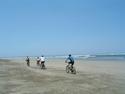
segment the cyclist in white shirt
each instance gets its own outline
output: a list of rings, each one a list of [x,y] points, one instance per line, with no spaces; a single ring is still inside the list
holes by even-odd
[[[45,62],[45,57],[43,56],[41,56],[40,59],[41,62]]]
[[[44,65],[45,61],[45,57],[43,56],[41,56],[40,59],[41,64],[44,69],[45,67],[45,63]]]

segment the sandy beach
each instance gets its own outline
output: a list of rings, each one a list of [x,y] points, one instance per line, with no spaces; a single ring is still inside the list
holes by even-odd
[[[36,67],[36,63],[33,59],[31,62],[31,66],[29,67],[26,66],[26,62],[23,60],[10,60],[12,61],[6,60],[0,60],[0,94],[125,94],[125,62],[123,61],[100,61],[102,60],[97,61],[81,60],[77,60],[75,66],[77,73],[76,75],[72,74],[67,74],[65,71],[65,66],[68,64],[64,63],[64,59],[49,59],[46,61],[46,65],[47,69],[45,70],[41,70],[37,65]]]

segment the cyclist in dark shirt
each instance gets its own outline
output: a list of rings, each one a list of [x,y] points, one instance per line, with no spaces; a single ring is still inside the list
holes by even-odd
[[[27,56],[26,60],[27,64],[27,66],[30,66],[30,60],[28,56]]]
[[[67,58],[65,62],[69,64],[70,66],[70,63],[73,68],[74,63],[74,59],[71,55],[70,53],[68,58]]]

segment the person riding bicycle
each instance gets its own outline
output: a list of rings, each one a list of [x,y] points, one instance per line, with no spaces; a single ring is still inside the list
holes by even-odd
[[[45,68],[45,63],[44,65],[45,61],[45,57],[43,56],[40,57],[40,62],[43,68]]]
[[[36,60],[37,62],[37,66],[41,65],[40,64],[40,58],[38,56]]]
[[[25,61],[27,62],[27,66],[30,66],[30,58],[27,56]]]
[[[67,58],[65,62],[69,64],[67,65],[71,65],[72,69],[74,64],[74,59],[71,55],[70,53],[68,58]]]

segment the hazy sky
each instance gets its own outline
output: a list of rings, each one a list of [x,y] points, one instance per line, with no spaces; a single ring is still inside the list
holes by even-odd
[[[60,54],[60,55],[69,53],[74,54],[91,54],[95,53],[118,52],[125,52],[125,0],[0,0],[0,56],[14,56],[33,55],[37,55],[46,54],[44,55]]]

